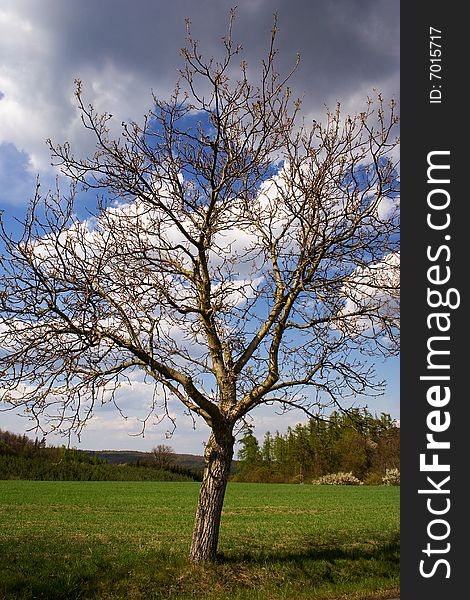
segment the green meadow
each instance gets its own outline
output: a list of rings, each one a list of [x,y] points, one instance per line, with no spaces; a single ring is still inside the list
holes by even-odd
[[[0,481],[0,596],[1,600],[26,599],[68,599],[274,600],[367,599],[390,598],[399,596],[399,488],[383,486],[330,486],[229,483],[222,520],[218,563],[206,565],[191,565],[187,558],[199,484],[191,482],[90,482]]]

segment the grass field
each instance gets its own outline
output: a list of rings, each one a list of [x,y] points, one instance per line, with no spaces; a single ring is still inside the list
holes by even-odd
[[[363,599],[397,597],[399,585],[399,488],[230,483],[228,487],[221,527],[219,563],[212,565],[191,565],[186,561],[199,483],[137,482],[78,482],[0,481],[0,596],[1,600],[26,599],[77,599],[266,600],[346,598]]]

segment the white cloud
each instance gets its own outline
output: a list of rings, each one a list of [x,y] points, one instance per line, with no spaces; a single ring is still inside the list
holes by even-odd
[[[51,138],[56,144],[68,140],[72,142],[78,154],[90,152],[95,141],[85,132],[76,108],[76,100],[74,96],[74,80],[81,77],[84,82],[84,97],[100,111],[105,111],[115,114],[116,132],[122,120],[139,119],[149,107],[151,83],[139,69],[116,64],[112,57],[95,56],[92,61],[81,61],[79,55],[71,53],[67,46],[67,23],[57,24],[62,29],[57,29],[39,14],[29,2],[6,2],[0,13],[0,52],[2,59],[0,66],[0,143],[12,143],[20,151],[29,155],[28,165],[29,171],[47,173],[50,169],[50,152],[44,140]],[[87,43],[85,30],[83,44]],[[97,40],[89,40],[93,45]]]
[[[385,320],[399,330],[400,277],[400,253],[391,253],[384,256],[382,260],[374,262],[366,266],[356,268],[349,277],[342,290],[342,294],[345,300],[341,313],[345,316],[353,315],[344,319],[338,327],[351,335],[366,335],[376,327],[381,330],[381,322]],[[369,312],[362,316],[356,316],[356,312],[364,309]],[[388,342],[385,336],[382,343],[387,344]]]

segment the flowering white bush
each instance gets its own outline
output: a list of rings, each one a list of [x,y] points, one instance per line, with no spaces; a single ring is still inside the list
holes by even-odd
[[[396,468],[392,468],[390,469],[386,469],[386,472],[382,479],[382,483],[385,485],[394,485],[399,486],[400,484],[400,470]]]
[[[350,472],[340,472],[336,473],[331,473],[323,476],[311,482],[314,484],[321,485],[362,485],[362,482]]]

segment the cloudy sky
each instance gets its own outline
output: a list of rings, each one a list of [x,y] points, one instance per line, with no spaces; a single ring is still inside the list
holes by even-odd
[[[233,3],[222,0],[79,0],[1,0],[0,9],[0,209],[11,215],[22,215],[32,193],[38,173],[44,187],[52,186],[55,177],[45,140],[49,138],[58,143],[69,140],[78,154],[90,151],[90,140],[83,131],[74,103],[74,79],[82,79],[85,98],[99,110],[105,110],[116,116],[116,122],[130,119],[139,121],[150,105],[151,89],[158,96],[166,98],[173,88],[181,62],[179,51],[185,42],[185,18],[191,19],[193,34],[204,54],[217,56],[220,51],[220,37],[226,34],[229,7],[238,5],[233,37],[242,43],[249,66],[255,68],[263,57],[269,42],[273,11],[278,13],[279,68],[288,72],[300,52],[302,62],[290,82],[295,94],[303,97],[303,114],[322,122],[325,106],[334,107],[338,100],[349,113],[359,109],[375,87],[383,93],[385,98],[399,98],[399,0],[239,0]],[[169,443],[176,451],[200,453],[208,432],[203,425],[192,431],[190,422],[180,417],[179,426],[171,440],[165,440],[166,425],[150,426],[145,438],[128,436],[138,428],[134,419],[124,421],[109,408],[98,413],[84,433],[80,447],[95,449],[148,449],[161,442]],[[373,412],[387,411],[398,418],[398,360],[378,367],[390,383],[385,397],[368,403]],[[255,431],[260,437],[267,429],[283,431],[303,417],[293,413],[281,418],[265,409],[256,415]],[[124,405],[130,408],[139,404],[148,392],[138,384],[125,392]],[[14,415],[1,413],[0,428],[23,432],[28,425]]]

